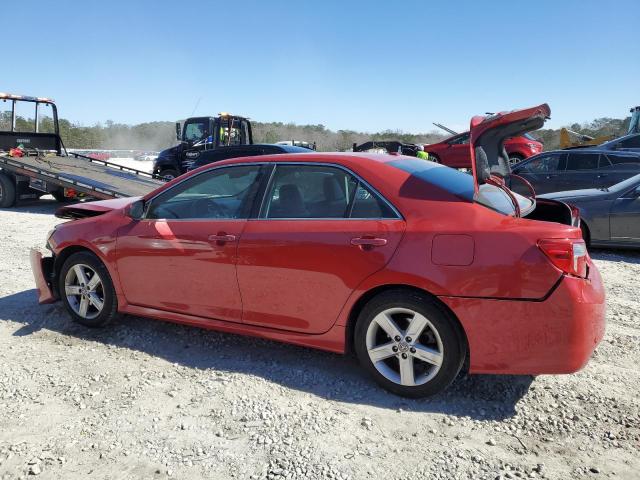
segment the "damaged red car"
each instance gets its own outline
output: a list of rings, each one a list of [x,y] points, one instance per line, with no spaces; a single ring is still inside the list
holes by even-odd
[[[338,352],[355,352],[365,370],[382,386],[399,395],[419,397],[445,390],[463,368],[472,373],[515,374],[561,374],[581,370],[605,333],[605,298],[601,278],[584,245],[576,211],[561,202],[522,196],[507,189],[504,179],[510,172],[503,140],[540,128],[550,113],[547,104],[531,108],[472,119],[470,145],[474,175],[411,157],[367,154],[315,153],[240,158],[205,166],[173,181],[143,197],[67,205],[57,215],[73,219],[58,226],[46,240],[52,256],[32,252],[32,263],[41,303],[61,300],[74,320],[91,327],[105,326],[121,312]]]

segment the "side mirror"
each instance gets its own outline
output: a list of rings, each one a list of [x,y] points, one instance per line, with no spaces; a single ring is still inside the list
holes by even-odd
[[[178,141],[181,140],[181,126],[180,122],[176,122],[176,138]]]
[[[145,201],[141,199],[132,203],[129,207],[127,212],[127,216],[135,220],[139,220],[143,218],[145,206]]]

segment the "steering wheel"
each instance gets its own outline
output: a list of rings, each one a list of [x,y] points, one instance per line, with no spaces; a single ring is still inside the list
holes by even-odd
[[[216,200],[209,198],[197,199],[199,200],[194,201],[191,207],[191,215],[195,218],[221,218],[226,216],[226,209],[214,201]]]

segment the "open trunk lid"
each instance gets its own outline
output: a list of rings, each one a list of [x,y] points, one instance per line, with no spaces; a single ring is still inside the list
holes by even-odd
[[[499,113],[484,117],[478,116],[472,118],[470,126],[470,143],[473,174],[477,188],[488,181],[493,174],[504,178],[510,175],[511,171],[508,160],[508,155],[504,147],[504,141],[509,138],[516,137],[541,128],[550,116],[550,108],[546,103],[541,105],[525,109]]]
[[[55,216],[59,218],[70,219],[78,219],[96,216],[115,210],[124,208],[142,197],[127,197],[101,201],[78,203],[62,207],[57,210]]]
[[[507,112],[502,112],[488,116],[477,116],[472,118],[470,125],[470,151],[472,162],[472,171],[474,179],[475,200],[499,211],[517,216],[525,216],[535,210],[535,191],[531,190],[531,197],[527,198],[511,191],[506,185],[504,180],[512,174],[508,159],[508,155],[504,147],[504,141],[509,138],[519,136],[542,127],[544,123],[550,116],[550,108],[546,103],[535,107]]]

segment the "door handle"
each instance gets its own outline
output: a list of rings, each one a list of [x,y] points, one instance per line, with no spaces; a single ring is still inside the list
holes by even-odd
[[[370,237],[357,237],[351,239],[351,244],[355,246],[368,247],[383,246],[387,244],[387,239],[382,238]]]
[[[546,179],[549,179],[557,177],[559,175],[552,175],[548,174],[550,175],[546,175]]]
[[[607,174],[599,174],[598,173],[597,178],[602,178],[607,177]]]
[[[215,235],[211,235],[208,237],[209,241],[215,241],[218,245],[222,245],[229,242],[233,242],[236,240],[236,236],[231,234],[227,234],[223,232],[221,232]]]

